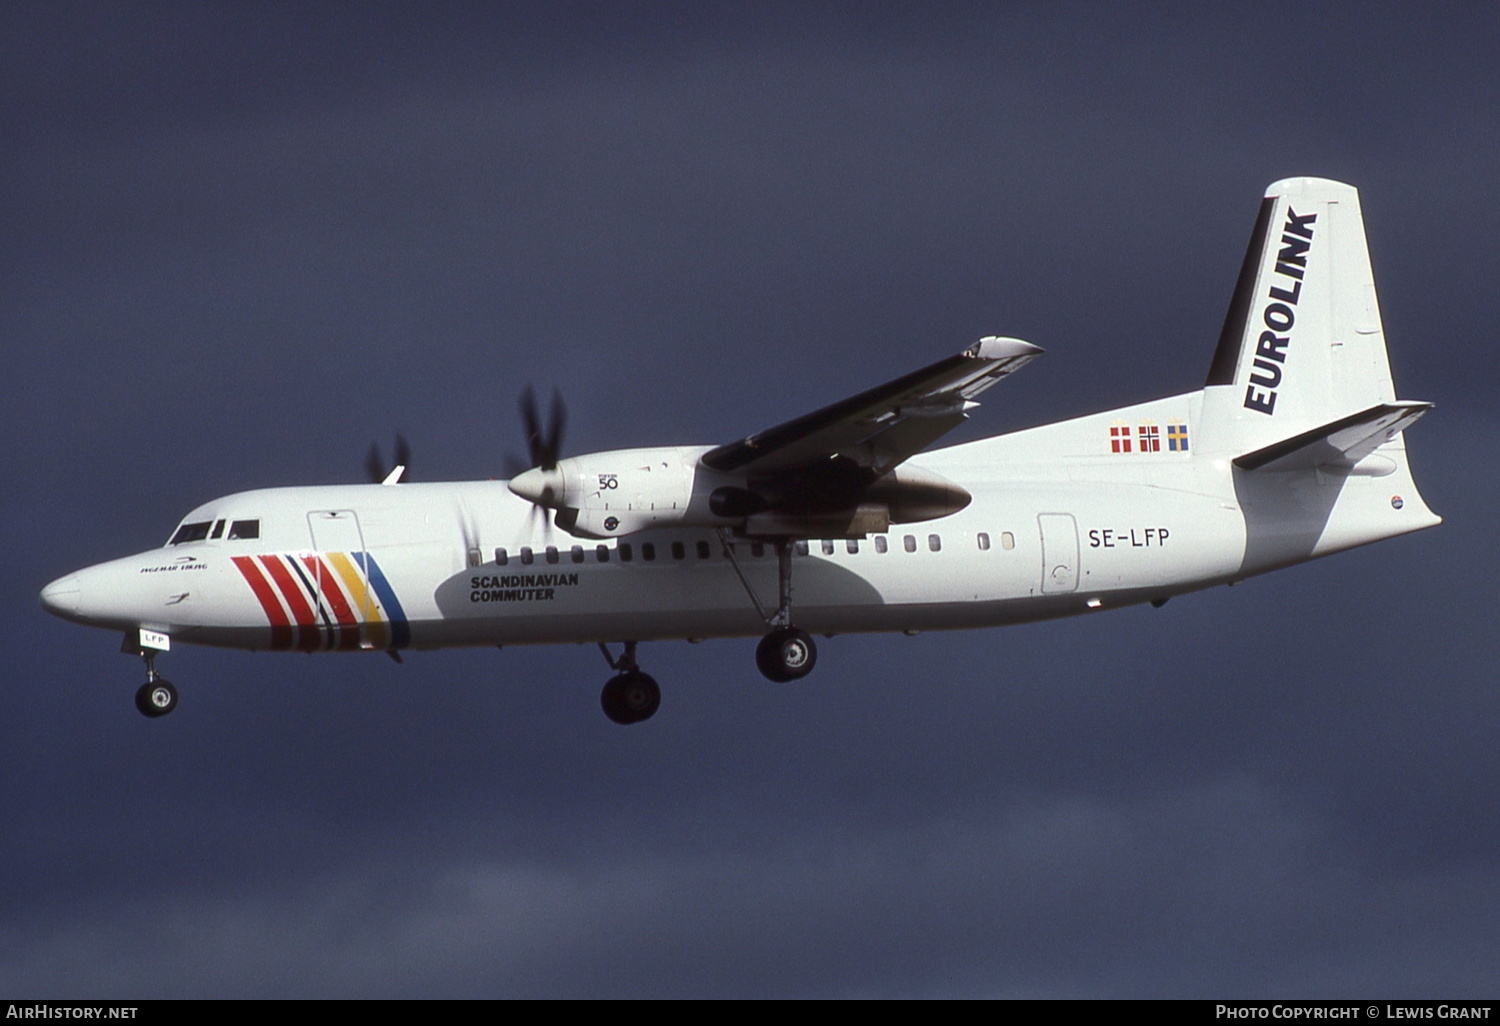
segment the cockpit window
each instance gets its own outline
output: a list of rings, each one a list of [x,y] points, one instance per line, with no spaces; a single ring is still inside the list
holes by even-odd
[[[204,521],[195,523],[182,524],[172,538],[169,544],[175,545],[207,539],[213,521]]]
[[[259,524],[259,519],[233,521],[229,530],[228,539],[258,539],[260,535]]]

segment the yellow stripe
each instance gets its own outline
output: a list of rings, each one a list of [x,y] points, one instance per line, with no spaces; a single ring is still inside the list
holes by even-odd
[[[366,586],[358,570],[345,553],[337,552],[325,553],[326,559],[334,568],[344,585],[346,591],[353,600],[356,615],[373,646],[379,650],[387,647],[386,629],[373,595]]]

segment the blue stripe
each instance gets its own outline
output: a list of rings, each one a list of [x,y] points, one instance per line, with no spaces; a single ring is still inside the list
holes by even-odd
[[[400,649],[410,647],[410,627],[403,609],[392,588],[372,555],[367,552],[353,554],[364,563],[369,580],[388,616],[392,632],[391,649]]]

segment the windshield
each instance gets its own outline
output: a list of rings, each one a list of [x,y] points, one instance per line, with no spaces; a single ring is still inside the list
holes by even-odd
[[[169,542],[170,545],[177,545],[189,542],[200,541],[206,539],[212,526],[212,520],[192,523],[185,523],[180,526]]]
[[[182,523],[167,544],[171,546],[200,541],[222,539],[229,540],[256,539],[260,538],[260,519],[235,520],[227,522],[227,533],[225,519],[219,519]]]

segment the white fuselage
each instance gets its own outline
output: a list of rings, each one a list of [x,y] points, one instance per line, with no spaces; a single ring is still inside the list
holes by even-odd
[[[281,488],[238,493],[202,505],[183,522],[213,524],[212,534],[85,569],[51,584],[42,596],[47,608],[70,619],[107,628],[157,631],[181,642],[251,649],[347,650],[756,636],[767,629],[715,531],[662,527],[602,541],[572,537],[500,481]],[[1188,452],[1187,439],[1196,436],[1202,393],[1190,394],[935,451],[912,460],[969,490],[974,501],[959,513],[864,538],[800,543],[792,559],[793,615],[798,626],[815,633],[972,628],[1051,618],[1169,597],[1437,523],[1411,484],[1400,439],[1382,447],[1367,473],[1245,476],[1223,455]],[[778,573],[774,546],[733,539],[738,564],[765,610],[776,609]],[[1182,450],[1111,451],[1110,424],[1181,425]],[[257,523],[254,538],[231,538],[227,524]]]

